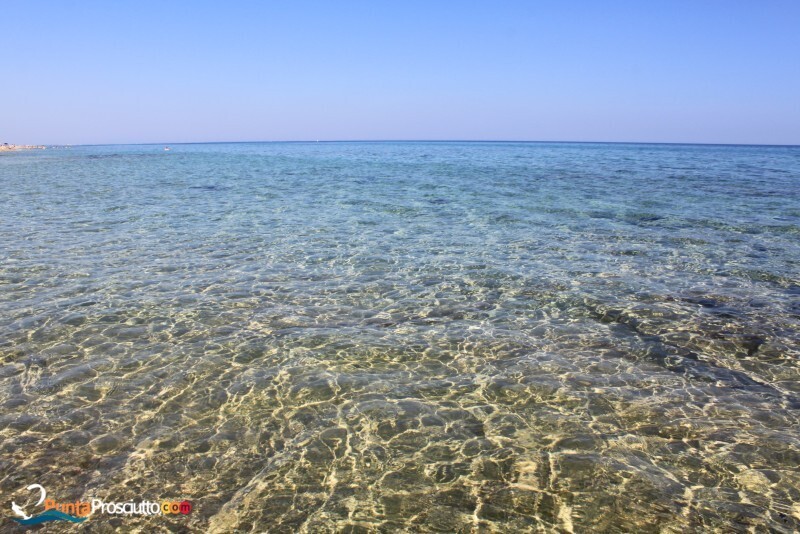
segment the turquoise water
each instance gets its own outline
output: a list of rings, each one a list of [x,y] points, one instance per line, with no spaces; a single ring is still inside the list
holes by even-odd
[[[8,501],[25,502],[27,484],[39,483],[60,500],[192,500],[190,516],[151,518],[94,516],[84,524],[104,533],[112,530],[246,532],[697,532],[796,531],[800,520],[800,148],[780,147],[525,143],[259,143],[192,145],[78,147],[0,154],[0,488]]]

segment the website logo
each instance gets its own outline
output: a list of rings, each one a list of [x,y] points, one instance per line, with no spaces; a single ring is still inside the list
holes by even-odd
[[[13,513],[20,517],[13,517],[14,520],[23,525],[35,525],[50,521],[55,521],[60,520],[75,523],[80,523],[86,520],[86,517],[79,517],[60,511],[53,507],[49,507],[45,503],[45,511],[33,516],[27,514],[25,510],[15,502],[12,501],[11,506]],[[38,484],[30,484],[26,489],[30,491],[37,490],[41,493],[38,501],[35,506],[38,506],[45,502],[47,493],[44,487]]]
[[[23,507],[12,501],[11,508],[15,516],[11,518],[23,525],[35,525],[50,521],[66,521],[74,523],[82,523],[94,514],[123,515],[127,516],[134,515],[146,516],[159,515],[187,515],[191,513],[193,507],[191,502],[187,500],[179,501],[146,501],[106,502],[101,499],[94,498],[89,501],[58,502],[53,499],[47,498],[47,492],[44,487],[39,484],[31,484],[25,489],[39,492],[39,499],[35,506],[44,505],[44,511],[35,515],[29,515]]]

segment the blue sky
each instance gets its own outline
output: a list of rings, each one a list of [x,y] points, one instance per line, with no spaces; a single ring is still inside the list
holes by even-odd
[[[64,2],[5,2],[0,13],[0,143],[112,143],[271,140],[432,139],[625,141],[800,144],[800,4],[797,0],[591,1],[522,1],[282,2]]]

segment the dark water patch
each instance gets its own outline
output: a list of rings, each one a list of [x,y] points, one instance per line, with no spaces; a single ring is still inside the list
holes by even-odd
[[[79,159],[94,160],[103,160],[126,159],[144,159],[157,157],[161,157],[161,154],[157,153],[116,153],[114,154],[91,154],[84,156],[80,156]]]
[[[226,191],[232,188],[229,186],[209,185],[198,185],[194,186],[189,186],[189,189],[199,190],[213,192],[222,191]]]
[[[656,222],[665,218],[659,214],[643,212],[637,213],[633,213],[626,213],[622,218],[624,221],[635,224]]]
[[[600,219],[613,219],[617,216],[613,211],[595,210],[586,212],[586,215],[591,218]]]
[[[722,306],[718,305],[716,306],[704,307],[703,312],[711,314],[719,318],[732,319],[741,319],[743,316],[743,311],[733,307],[729,306]]]
[[[646,251],[635,249],[612,249],[607,252],[614,256],[631,256],[629,257],[637,256],[646,255]]]
[[[718,308],[724,306],[724,302],[722,302],[716,299],[708,297],[686,297],[681,299],[682,301],[693,304],[696,304],[704,308]]]
[[[744,389],[784,400],[793,408],[800,408],[800,397],[786,394],[768,384],[760,382],[743,372],[724,367],[702,360],[699,354],[693,350],[665,341],[661,335],[643,333],[641,320],[631,316],[623,310],[608,308],[604,305],[586,303],[590,316],[603,323],[615,323],[623,326],[632,334],[646,342],[648,348],[644,353],[644,357],[671,371],[684,374],[690,378],[706,381],[721,382],[734,389]],[[749,355],[755,354],[765,340],[755,335],[738,336],[748,350]]]

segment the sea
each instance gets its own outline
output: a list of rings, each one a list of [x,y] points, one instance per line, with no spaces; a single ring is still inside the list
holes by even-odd
[[[0,488],[3,528],[18,529],[10,503],[37,514],[38,484],[57,502],[190,502],[192,512],[150,515],[94,512],[84,524],[95,532],[763,532],[800,531],[800,147],[643,144],[481,142],[277,142],[57,147],[0,154]],[[52,521],[42,532],[58,532],[68,524]]]

